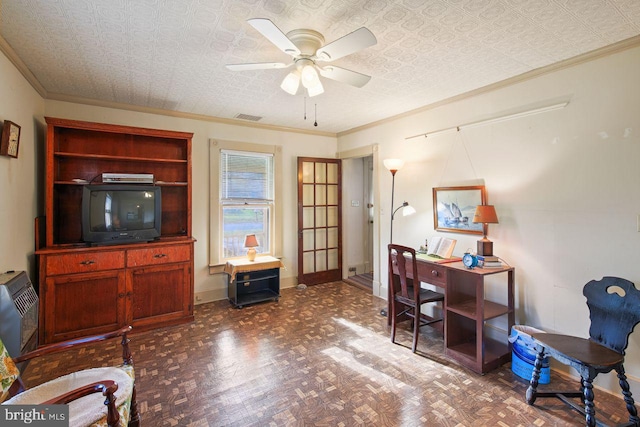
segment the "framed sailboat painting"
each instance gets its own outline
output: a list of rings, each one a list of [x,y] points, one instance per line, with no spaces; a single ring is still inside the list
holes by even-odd
[[[485,186],[460,186],[458,187],[445,187],[433,188],[434,230],[439,231],[461,233],[476,234],[483,235],[483,223],[473,223],[472,220],[477,206],[487,204]]]

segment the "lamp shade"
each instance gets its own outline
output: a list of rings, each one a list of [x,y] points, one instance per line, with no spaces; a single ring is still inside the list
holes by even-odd
[[[414,208],[406,202],[404,203],[407,204],[403,206],[403,216],[407,216],[415,214],[416,212],[415,208]]]
[[[297,70],[288,74],[282,82],[281,87],[284,91],[292,95],[296,94],[298,90],[300,81],[300,76]]]
[[[255,235],[256,234],[249,234],[245,236],[244,248],[251,248],[259,246],[259,244]]]
[[[494,205],[478,205],[475,212],[472,222],[475,223],[483,223],[487,224],[492,223],[498,223],[498,218],[495,209]]]
[[[319,82],[319,77],[317,71],[313,65],[309,64],[310,65],[306,65],[302,68],[301,75],[301,81],[304,87],[308,89],[316,86]]]
[[[404,165],[404,160],[400,159],[385,159],[383,162],[385,167],[389,170],[393,172],[395,172],[401,169]]]
[[[312,87],[308,87],[307,90],[309,97],[311,97],[324,93],[324,89],[322,83],[318,80],[316,84]]]

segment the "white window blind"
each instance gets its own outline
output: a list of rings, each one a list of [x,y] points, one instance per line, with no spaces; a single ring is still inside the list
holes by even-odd
[[[244,237],[248,234],[255,234],[259,244],[256,249],[259,254],[272,254],[272,245],[271,238],[273,230],[274,184],[274,156],[269,153],[261,153],[221,150],[220,157],[220,202],[222,226],[221,258],[225,259],[246,256],[246,248],[244,248]]]
[[[274,197],[273,172],[273,155],[261,153],[252,153],[222,150],[220,159],[221,185],[221,201],[224,203],[235,203],[239,201],[273,201]]]

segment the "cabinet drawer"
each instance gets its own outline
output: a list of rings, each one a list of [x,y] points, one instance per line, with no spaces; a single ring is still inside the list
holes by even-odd
[[[127,267],[137,266],[163,264],[177,262],[190,261],[190,245],[178,245],[174,246],[168,246],[152,247],[144,249],[127,250]]]
[[[111,252],[95,252],[91,253],[87,252],[74,254],[48,255],[45,257],[47,275],[56,275],[89,272],[118,269],[124,268],[124,251],[113,251]]]
[[[428,283],[435,285],[444,287],[446,285],[446,281],[447,269],[443,265],[439,265],[434,263],[418,263],[419,276],[423,282]]]

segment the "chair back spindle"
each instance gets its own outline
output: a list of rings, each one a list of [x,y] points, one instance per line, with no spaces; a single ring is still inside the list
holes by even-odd
[[[398,270],[398,276],[400,284],[400,292],[403,298],[414,298],[418,294],[414,291],[419,290],[413,287],[413,280],[408,277],[407,264],[407,260],[405,253],[414,259],[415,259],[415,251],[411,248],[405,247],[398,245],[389,245],[390,249],[390,258],[391,262],[390,269],[395,265]],[[417,277],[417,266],[415,262],[412,262],[412,277]],[[408,294],[412,290],[412,295]]]

